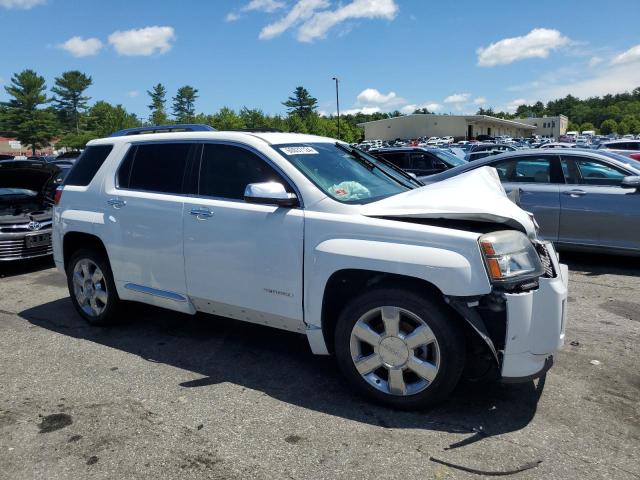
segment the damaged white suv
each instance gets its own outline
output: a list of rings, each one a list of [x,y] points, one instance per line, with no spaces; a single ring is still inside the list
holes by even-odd
[[[218,132],[201,125],[131,129],[91,142],[56,195],[53,243],[56,265],[67,275],[70,294],[77,311],[91,324],[102,325],[118,320],[121,301],[138,301],[189,314],[204,312],[305,334],[314,354],[333,354],[352,386],[372,399],[401,408],[421,408],[449,395],[463,374],[474,377],[493,376],[505,381],[525,381],[544,374],[553,363],[553,355],[563,344],[568,275],[551,244],[537,240],[535,220],[506,197],[494,169],[482,168],[427,187],[397,168],[334,139],[308,135],[264,132]]]

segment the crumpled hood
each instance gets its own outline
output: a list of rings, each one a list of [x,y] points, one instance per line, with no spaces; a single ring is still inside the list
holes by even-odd
[[[481,167],[441,181],[362,206],[361,213],[366,216],[381,217],[436,218],[500,223],[525,230],[529,237],[533,238],[536,234],[536,228],[531,215],[520,208],[510,200],[501,184],[497,171],[492,167]]]

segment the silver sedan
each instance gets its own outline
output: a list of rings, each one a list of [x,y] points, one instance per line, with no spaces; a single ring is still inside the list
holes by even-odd
[[[606,251],[610,253],[640,255],[640,161],[609,152],[576,149],[546,150],[535,149],[510,152],[475,161],[420,180],[426,183],[436,182],[482,166],[495,167],[506,191],[512,195],[523,209],[533,213],[540,227],[540,234],[544,239],[552,241],[560,248],[571,250]]]

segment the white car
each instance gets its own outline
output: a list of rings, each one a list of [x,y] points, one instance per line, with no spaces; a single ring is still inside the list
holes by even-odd
[[[426,145],[430,146],[434,146],[439,144],[441,141],[442,140],[438,137],[431,137],[427,140]]]
[[[450,144],[454,142],[454,137],[450,136],[444,136],[446,137],[442,137],[442,141],[447,144]]]
[[[334,139],[301,134],[211,131],[211,127],[171,126],[131,129],[91,142],[55,195],[53,247],[56,266],[66,274],[71,300],[78,313],[92,325],[107,325],[121,318],[122,301],[136,301],[190,314],[203,312],[305,334],[313,354],[334,354],[344,374],[357,390],[374,400],[402,408],[420,408],[447,397],[462,376],[492,372],[506,382],[527,381],[544,373],[553,363],[553,354],[563,345],[567,294],[567,268],[560,264],[552,244],[538,240],[534,218],[507,199],[495,170],[486,167],[427,187],[397,168]]]

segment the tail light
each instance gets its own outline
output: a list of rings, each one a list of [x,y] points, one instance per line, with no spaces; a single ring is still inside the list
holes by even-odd
[[[635,160],[640,160],[640,153],[634,153],[629,155],[630,157],[631,158]]]
[[[57,205],[58,205],[61,199],[63,191],[64,186],[58,186],[55,191],[54,198],[54,204]]]

